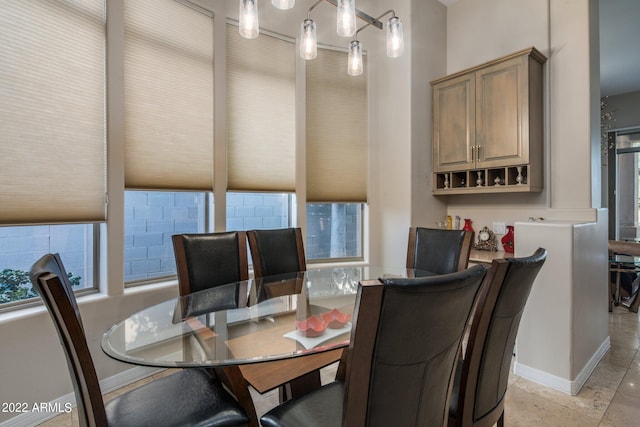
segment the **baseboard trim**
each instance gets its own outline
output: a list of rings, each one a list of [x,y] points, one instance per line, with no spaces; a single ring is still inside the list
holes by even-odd
[[[608,335],[587,363],[573,381],[568,380],[520,363],[516,362],[514,368],[514,373],[519,376],[545,386],[570,395],[577,395],[588,379],[602,358],[610,348],[610,338]]]
[[[65,408],[76,406],[75,394],[72,392],[47,403],[49,408],[59,408],[61,412],[26,412],[0,423],[0,427],[30,427],[42,423],[63,413]],[[100,385],[103,395],[137,381],[164,370],[160,368],[154,368],[137,366],[100,381]]]

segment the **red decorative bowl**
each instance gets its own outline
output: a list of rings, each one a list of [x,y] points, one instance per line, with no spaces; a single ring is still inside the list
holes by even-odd
[[[314,315],[304,320],[296,321],[296,326],[299,332],[303,335],[310,338],[317,337],[323,334],[327,328],[327,324],[323,320],[318,317]]]
[[[351,315],[343,313],[336,309],[330,311],[322,314],[323,319],[325,323],[327,323],[328,327],[332,329],[339,329],[344,327],[351,319]]]

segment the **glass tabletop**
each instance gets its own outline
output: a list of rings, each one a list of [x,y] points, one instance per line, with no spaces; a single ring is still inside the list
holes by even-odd
[[[358,281],[388,277],[416,277],[433,275],[428,272],[403,268],[359,267],[325,268],[228,284],[170,300],[140,311],[114,325],[102,336],[102,347],[107,355],[121,361],[146,366],[171,367],[225,366],[285,359],[348,346]]]

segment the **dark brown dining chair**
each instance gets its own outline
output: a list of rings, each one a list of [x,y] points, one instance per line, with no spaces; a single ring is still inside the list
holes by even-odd
[[[457,355],[468,318],[486,269],[479,265],[460,272],[423,278],[401,279],[397,278],[362,282],[358,287],[349,347],[338,370],[337,380],[298,399],[290,400],[266,413],[260,420],[264,427],[401,426],[441,426],[447,424],[447,404]]]
[[[220,285],[241,281],[248,280],[248,268],[246,234],[242,231],[229,232],[186,234],[177,234],[172,236],[179,284],[179,291],[181,296]]]
[[[233,426],[247,425],[249,419],[238,404],[219,382],[202,369],[185,369],[152,382],[114,398],[105,405],[78,308],[66,271],[58,254],[46,254],[32,266],[30,275],[33,286],[40,295],[52,318],[65,353],[77,402],[79,426],[109,426],[183,426],[188,425]]]
[[[305,254],[301,230],[300,228],[286,228],[282,229],[258,230],[251,230],[247,232],[248,240],[252,258],[254,275],[255,278],[262,278],[268,276],[274,276],[285,275],[302,271],[306,271],[306,263]]]
[[[456,368],[456,375],[451,397],[450,413],[448,426],[489,427],[497,423],[499,427],[504,426],[504,403],[514,346],[522,314],[534,282],[546,259],[547,253],[545,249],[539,248],[532,256],[494,260],[484,281],[472,319],[466,349]]]
[[[424,270],[437,274],[445,274],[463,270],[467,268],[473,239],[473,232],[462,230],[437,229],[418,227],[411,227],[409,232],[406,268]]]

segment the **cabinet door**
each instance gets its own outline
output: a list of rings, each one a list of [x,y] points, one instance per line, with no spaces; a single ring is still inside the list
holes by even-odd
[[[522,56],[476,71],[476,121],[477,167],[494,167],[524,164],[529,162],[528,131],[528,122],[525,120],[528,116],[527,56]]]
[[[442,172],[469,169],[473,167],[472,148],[475,136],[475,81],[473,73],[433,85],[433,166],[435,172]]]

